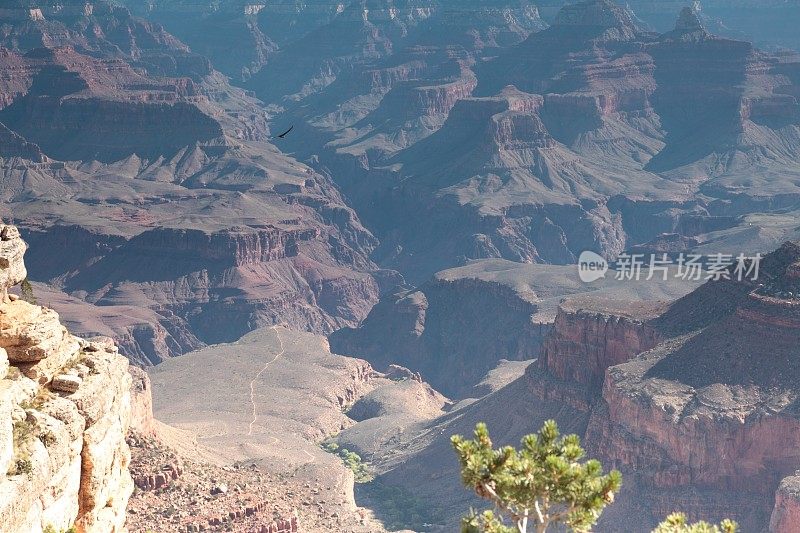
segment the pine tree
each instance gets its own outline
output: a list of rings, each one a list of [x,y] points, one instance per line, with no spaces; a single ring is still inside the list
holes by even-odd
[[[529,526],[538,533],[545,532],[550,525],[563,524],[575,531],[588,531],[597,520],[605,507],[612,502],[621,485],[621,474],[615,470],[603,475],[601,464],[595,460],[583,461],[585,454],[577,435],[560,436],[556,422],[551,420],[546,422],[538,433],[524,436],[519,451],[510,446],[494,449],[485,424],[481,423],[476,426],[473,441],[456,435],[451,439],[460,461],[462,482],[479,496],[491,502],[496,510],[465,517],[462,522],[462,533],[526,533]],[[504,524],[506,520],[511,522],[512,528]]]
[[[653,533],[736,533],[738,527],[736,523],[728,519],[723,520],[719,526],[707,523],[702,521],[694,524],[687,524],[687,517],[682,513],[675,513],[671,515],[654,530]]]
[[[488,510],[478,514],[473,511],[462,520],[461,533],[527,533],[529,526],[538,533],[546,532],[549,526],[560,524],[575,532],[589,531],[607,505],[612,502],[621,485],[621,474],[615,470],[603,475],[600,463],[595,460],[580,461],[586,456],[577,435],[560,436],[556,422],[549,419],[538,433],[524,436],[520,451],[510,446],[494,449],[485,424],[479,423],[476,427],[473,441],[457,435],[450,438],[460,460],[462,481],[478,495],[494,504],[494,511]],[[737,523],[727,519],[717,525],[701,522],[689,525],[685,514],[675,512],[656,528],[652,533],[737,533]]]

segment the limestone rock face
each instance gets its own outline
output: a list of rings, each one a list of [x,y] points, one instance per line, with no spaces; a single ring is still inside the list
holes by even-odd
[[[140,435],[149,436],[155,433],[153,413],[152,388],[151,382],[147,373],[140,368],[130,365],[129,370],[132,379],[131,394],[131,414],[130,429]]]
[[[60,323],[58,316],[53,310],[33,305],[23,301],[17,301],[9,305],[4,314],[0,317],[0,330],[3,334],[0,338],[0,345],[6,349],[10,361],[16,363],[36,363],[52,355],[63,352],[59,350],[62,344],[76,343],[75,339],[70,339],[66,330]]]
[[[55,311],[19,300],[0,304],[0,419],[0,530],[39,533],[50,527],[58,531],[74,526],[81,533],[116,533],[125,531],[125,510],[134,485],[128,469],[131,454],[124,438],[131,418],[131,378],[127,371],[128,361],[119,354],[114,342],[91,342],[74,337],[61,325]],[[9,266],[0,286],[6,289],[26,276],[22,256],[26,247],[12,226],[5,226],[1,235],[12,235],[12,239],[2,241],[0,262]]]
[[[0,286],[5,288],[16,285],[25,279],[27,275],[23,259],[27,246],[21,238],[18,230],[15,226],[5,225],[0,225]]]

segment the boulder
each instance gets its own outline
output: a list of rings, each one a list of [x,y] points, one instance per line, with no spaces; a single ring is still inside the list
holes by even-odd
[[[71,393],[76,392],[82,383],[82,379],[78,376],[66,374],[61,374],[54,378],[51,384],[52,389],[62,392]]]

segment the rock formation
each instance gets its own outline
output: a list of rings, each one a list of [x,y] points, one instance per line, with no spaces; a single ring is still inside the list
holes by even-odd
[[[797,397],[795,356],[800,333],[796,302],[791,298],[760,295],[758,284],[783,285],[790,282],[795,266],[800,260],[800,245],[788,243],[764,258],[758,282],[732,280],[709,283],[703,290],[685,296],[652,323],[667,337],[655,347],[628,362],[609,368],[603,387],[603,400],[593,412],[587,433],[587,443],[595,454],[630,473],[628,478],[656,518],[677,507],[696,517],[704,515],[713,520],[725,515],[735,517],[747,531],[766,527],[773,504],[773,495],[782,477],[794,474],[799,465],[800,424],[794,406]],[[740,510],[746,501],[747,513]]]
[[[465,40],[448,3],[433,6],[424,21],[399,9],[396,19],[387,19],[380,8],[358,21],[349,10],[304,38],[309,44],[276,52],[277,60],[247,85],[266,100],[282,102],[281,120],[303,121],[302,142],[286,139],[291,148],[324,164],[381,244],[373,256],[381,266],[398,270],[413,284],[421,283],[437,271],[473,258],[498,257],[524,262],[571,263],[585,249],[598,249],[608,256],[674,232],[684,246],[701,246],[709,237],[693,240],[699,235],[743,225],[738,217],[764,209],[760,198],[766,189],[797,201],[796,187],[779,176],[799,172],[793,154],[797,121],[795,90],[786,86],[798,64],[797,54],[760,52],[749,42],[713,36],[695,11],[676,5],[662,34],[651,31],[632,12],[609,0],[570,3],[547,18],[554,21],[547,29],[527,3],[459,5],[460,22],[472,26]],[[311,42],[340,31],[332,58],[314,58]],[[348,24],[362,24],[369,43],[353,42]],[[301,53],[310,70],[288,68]],[[291,78],[293,87],[278,87],[269,80]],[[547,9],[561,8],[564,2],[548,2]],[[499,25],[500,12],[512,23]],[[352,65],[352,70],[339,68],[340,61]],[[675,178],[687,186],[674,188]]]
[[[555,418],[564,431],[581,434],[591,456],[596,457],[606,466],[622,469],[625,481],[623,491],[603,515],[598,531],[649,528],[677,509],[696,519],[719,520],[727,516],[739,521],[744,531],[760,531],[772,523],[772,531],[791,532],[797,507],[796,473],[800,465],[800,426],[795,407],[798,396],[796,358],[800,332],[797,293],[800,245],[788,242],[761,260],[758,280],[738,279],[732,266],[727,279],[706,282],[679,299],[645,282],[626,282],[571,294],[562,286],[555,320],[544,338],[537,358],[476,400],[457,404],[454,411],[416,428],[398,446],[369,451],[383,483],[413,489],[425,499],[440,495],[441,516],[454,518],[475,502],[457,491],[457,466],[450,455],[449,434],[468,433],[477,421],[489,421],[499,443],[516,444],[520,436],[537,428],[546,418]],[[535,276],[522,276],[523,268],[502,270],[496,261],[473,262],[472,269],[485,262],[480,276],[486,284],[490,272],[523,295],[526,289],[548,288],[545,267],[525,267],[542,270]],[[379,352],[381,335],[389,347],[398,343],[412,323],[429,327],[427,315],[420,323],[418,314],[397,312],[399,331],[386,330],[372,338],[374,354]],[[465,331],[480,330],[479,323],[470,321],[470,309],[459,303],[449,317]],[[342,433],[345,444],[357,443],[358,425]],[[378,313],[363,326],[379,332]]]
[[[332,348],[337,353],[363,356],[382,371],[394,362],[418,371],[439,390],[449,395],[461,396],[501,359],[518,360],[531,359],[537,355],[535,351],[548,327],[534,322],[531,317],[539,310],[534,302],[522,297],[506,286],[474,279],[450,279],[445,274],[416,290],[405,290],[387,296],[375,306],[359,329],[342,329],[329,336]],[[481,328],[468,335],[468,329]],[[460,313],[451,313],[457,307]]]
[[[299,329],[327,332],[360,321],[395,274],[378,270],[368,257],[377,243],[333,185],[329,177],[285,155],[268,142],[269,130],[261,104],[211,69],[209,63],[156,24],[133,16],[126,9],[97,1],[89,11],[54,7],[43,12],[44,20],[10,21],[0,44],[0,66],[11,75],[0,78],[0,166],[3,170],[4,217],[15,216],[26,239],[33,244],[30,279],[52,285],[39,290],[80,334],[114,334],[121,350],[138,364],[151,364],[214,342],[230,341],[257,327],[285,322]],[[58,208],[50,205],[56,190]]]
[[[420,374],[438,390],[451,397],[459,398],[472,394],[472,387],[501,361],[524,361],[539,358],[538,368],[546,369],[559,379],[575,381],[598,392],[606,367],[625,361],[642,350],[654,346],[659,337],[653,328],[643,323],[643,318],[660,307],[657,303],[632,305],[626,299],[650,301],[677,298],[692,289],[693,285],[672,283],[627,284],[611,279],[592,285],[581,284],[575,267],[518,264],[508,261],[487,259],[437,273],[433,279],[415,289],[401,288],[385,297],[376,305],[358,328],[343,328],[328,336],[334,352],[367,358],[381,372],[394,362]],[[560,299],[583,292],[604,294],[610,300],[608,309],[579,308],[569,312],[559,304]],[[626,307],[631,311],[625,318],[612,316]]]
[[[9,303],[8,292],[8,288],[17,285],[27,278],[27,272],[24,262],[23,257],[27,247],[25,243],[21,238],[17,227],[9,225],[2,225],[2,229],[0,229],[0,283],[2,298],[2,303]]]
[[[130,377],[127,371],[128,363],[110,339],[85,340],[74,337],[61,325],[54,311],[28,303],[14,295],[0,306],[0,354],[3,360],[0,401],[0,530],[40,532],[48,528],[63,530],[74,525],[79,532],[111,533],[125,531],[125,509],[134,484],[128,471],[130,453],[125,438],[131,415]],[[26,247],[15,226],[2,225],[0,259],[3,291],[25,279],[25,269],[22,256]]]
[[[443,521],[461,513],[471,502],[457,493],[448,435],[495,416],[500,440],[513,441],[549,416],[584,437],[593,454],[626,471],[626,489],[607,517],[632,529],[679,508],[700,519],[734,515],[749,529],[788,530],[797,512],[796,456],[779,445],[799,438],[794,406],[800,267],[792,244],[765,260],[763,284],[712,282],[666,307],[695,286],[623,288],[605,280],[586,287],[569,266],[584,249],[612,257],[623,251],[679,253],[692,249],[752,252],[798,235],[800,55],[787,50],[762,51],[752,39],[724,28],[713,13],[799,13],[785,2],[707,0],[699,10],[674,1],[630,0],[632,10],[610,0],[413,0],[352,0],[324,5],[291,1],[200,6],[190,1],[12,2],[0,9],[0,216],[15,218],[31,249],[26,274],[20,234],[10,225],[0,231],[0,349],[9,418],[0,455],[1,492],[22,491],[0,515],[20,527],[120,528],[119,506],[131,481],[120,473],[126,454],[117,437],[130,417],[138,487],[134,528],[163,521],[174,530],[228,524],[261,531],[290,528],[295,507],[307,528],[379,531],[355,506],[354,474],[318,445],[333,439],[368,458],[379,478],[427,503],[443,485]],[[225,467],[176,459],[157,442],[161,428],[176,447],[203,450],[197,442],[153,420],[149,378],[139,370],[128,376],[112,342],[75,338],[113,335],[125,356],[144,366],[193,351],[187,362],[169,361],[153,372],[160,413],[224,455]],[[28,303],[4,292],[29,274],[34,283]],[[369,360],[333,356],[322,337],[285,328],[330,335],[333,350]],[[331,479],[331,490],[291,480]],[[229,387],[206,379],[211,368]],[[203,483],[199,500],[186,485]]]
[[[726,0],[702,0],[698,2],[689,2],[682,0],[630,0],[625,3],[633,10],[638,18],[658,31],[667,31],[673,28],[675,21],[675,14],[693,4],[701,8],[696,13],[702,24],[715,33],[731,38],[753,40],[765,48],[782,47],[796,49],[800,48],[800,42],[791,28],[792,22],[800,13],[800,5],[778,1],[743,0],[733,3]],[[548,4],[558,4],[559,0],[554,1],[544,0]]]
[[[402,421],[417,422],[414,410],[440,413],[444,398],[416,379],[390,380],[374,372],[367,362],[330,353],[326,338],[277,326],[253,331],[234,344],[216,344],[150,368],[150,378],[134,369],[134,382],[132,424],[128,439],[132,450],[131,472],[140,490],[135,491],[129,509],[132,530],[158,529],[167,533],[224,529],[240,533],[290,531],[298,530],[311,533],[335,531],[370,533],[386,531],[381,524],[355,503],[354,474],[340,458],[320,447],[321,443],[357,423],[345,413],[362,398],[380,388],[376,396],[394,398],[394,408],[409,411]],[[373,422],[365,431],[378,437],[397,431],[397,417],[387,416],[378,429]],[[419,393],[430,400],[423,410],[412,400]]]
[[[770,519],[769,530],[772,533],[791,533],[800,523],[800,477],[796,475],[784,478],[781,482],[775,494],[775,506]]]

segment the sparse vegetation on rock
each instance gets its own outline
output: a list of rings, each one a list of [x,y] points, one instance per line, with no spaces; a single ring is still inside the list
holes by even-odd
[[[441,523],[442,511],[435,503],[426,498],[423,498],[402,486],[392,485],[377,480],[364,484],[364,494],[369,501],[378,503],[379,511],[378,516],[388,531],[410,528],[417,531],[424,531],[432,524]]]
[[[32,463],[29,457],[20,457],[15,460],[14,464],[14,468],[12,473],[13,475],[32,474]]]
[[[37,301],[31,284],[27,277],[21,281],[20,288],[21,296],[23,300],[36,306]]]
[[[9,474],[14,475],[31,474],[33,469],[32,462],[30,456],[29,444],[35,436],[35,426],[26,419],[13,422],[13,451],[14,459]]]
[[[43,533],[77,533],[75,526],[70,526],[69,528],[62,530],[58,530],[53,526],[48,524],[43,530]]]

